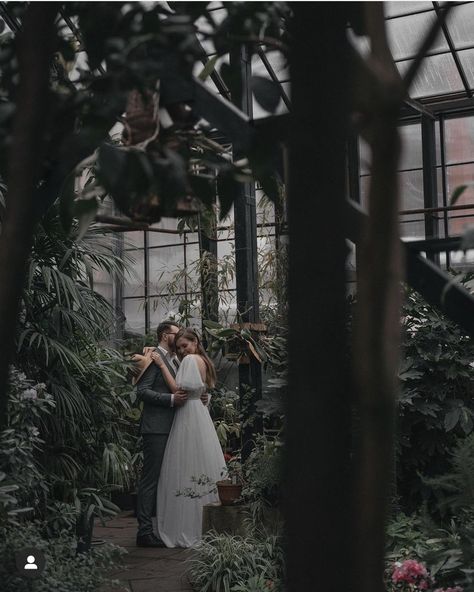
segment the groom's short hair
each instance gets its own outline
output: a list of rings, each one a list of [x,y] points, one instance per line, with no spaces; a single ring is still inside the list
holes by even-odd
[[[159,343],[165,333],[169,332],[170,328],[173,327],[177,327],[179,330],[180,326],[176,322],[169,320],[167,320],[160,323],[157,328],[157,338]]]

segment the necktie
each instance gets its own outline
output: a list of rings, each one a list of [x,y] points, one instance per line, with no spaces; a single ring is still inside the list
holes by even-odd
[[[178,371],[179,367],[179,363],[177,359],[175,358],[173,358],[172,363],[174,367],[176,372]]]

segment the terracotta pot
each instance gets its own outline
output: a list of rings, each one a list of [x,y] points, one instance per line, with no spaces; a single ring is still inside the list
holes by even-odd
[[[240,498],[242,489],[242,484],[235,484],[228,480],[223,480],[216,483],[219,498],[222,505],[231,505]]]

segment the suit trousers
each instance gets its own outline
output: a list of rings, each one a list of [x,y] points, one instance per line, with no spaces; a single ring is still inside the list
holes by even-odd
[[[156,511],[157,493],[157,486],[166,445],[169,434],[143,434],[143,452],[144,454],[143,467],[137,493],[137,506],[138,536],[147,535],[153,533],[152,518]]]

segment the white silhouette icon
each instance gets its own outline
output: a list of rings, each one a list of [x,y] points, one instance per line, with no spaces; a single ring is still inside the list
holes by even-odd
[[[38,567],[35,563],[35,558],[33,555],[29,555],[27,558],[27,563],[24,567],[24,570],[36,570],[39,568]]]

